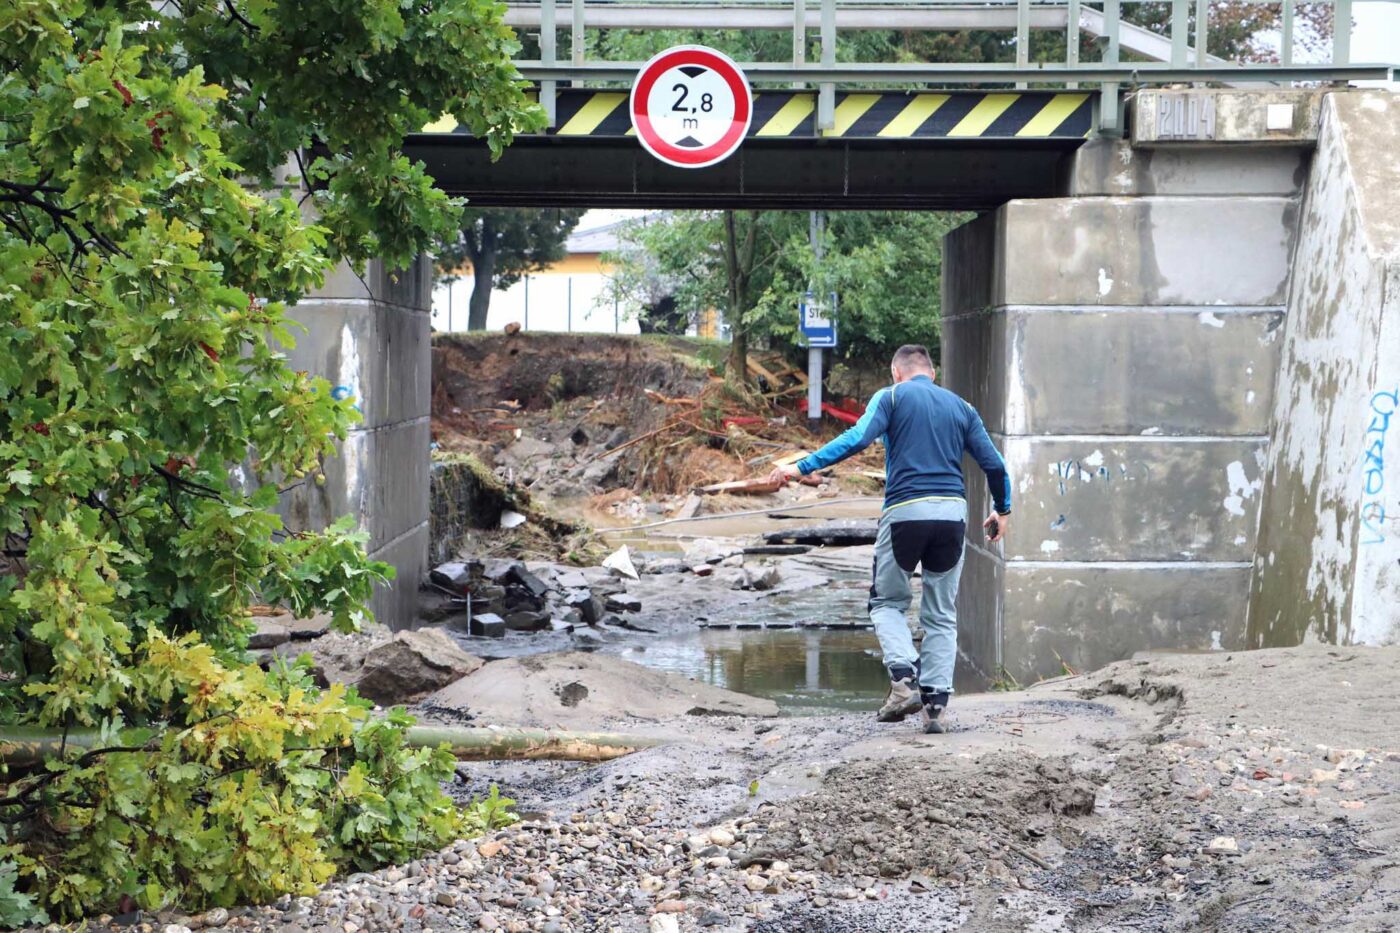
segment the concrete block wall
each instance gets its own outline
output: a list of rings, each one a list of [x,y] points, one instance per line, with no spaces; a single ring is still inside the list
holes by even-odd
[[[1245,644],[1245,620],[1288,279],[1305,154],[1290,148],[1142,152],[1121,141],[1088,142],[1068,168],[1063,199],[1010,202],[948,235],[945,245],[943,382],[979,409],[1013,476],[1015,506],[1011,537],[1005,546],[989,546],[973,522],[959,607],[965,684],[993,678],[1002,668],[1022,682],[1102,665],[1145,649],[1235,648]],[[971,462],[966,465],[972,514],[988,514],[985,480]]]
[[[1288,646],[1312,639],[1335,643],[1388,644],[1400,641],[1400,94],[1370,90],[1327,94],[1305,194],[1273,413],[1275,439],[1266,468],[1261,526],[1249,605],[1249,644],[1254,647]]]
[[[430,337],[431,265],[421,258],[412,268],[395,273],[372,261],[361,278],[346,265],[337,269],[318,290],[292,308],[289,315],[308,328],[288,354],[291,367],[327,378],[338,392],[354,397],[363,417],[340,447],[340,455],[326,463],[327,483],[323,486],[303,485],[284,498],[281,511],[289,528],[317,529],[349,513],[369,535],[369,554],[396,567],[397,582],[378,591],[371,606],[378,621],[397,629],[414,624],[418,583],[427,569],[428,549],[431,342]]]

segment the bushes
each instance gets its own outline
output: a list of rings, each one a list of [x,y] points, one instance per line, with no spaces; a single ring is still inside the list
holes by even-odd
[[[353,398],[335,399],[325,379],[288,369],[282,352],[295,340],[283,306],[316,285],[335,260],[405,262],[457,222],[455,206],[396,151],[405,132],[447,111],[498,147],[539,121],[507,65],[514,41],[493,7],[424,0],[407,20],[391,0],[232,3],[190,0],[174,5],[17,0],[0,9],[0,353],[0,723],[102,730],[104,746],[66,754],[31,773],[0,773],[0,926],[117,907],[129,899],[149,909],[176,902],[188,909],[311,889],[341,868],[366,867],[436,847],[500,811],[492,802],[474,816],[456,810],[438,787],[453,772],[448,752],[404,748],[402,713],[372,722],[366,702],[340,689],[316,690],[296,667],[267,673],[246,662],[252,600],[277,600],[301,613],[328,612],[338,630],[354,629],[390,567],[367,559],[352,518],[320,533],[287,533],[273,508],[285,486],[320,481],[321,465],[357,417]],[[323,187],[278,188],[314,137],[331,149],[306,169]],[[328,223],[303,222],[307,198]]]

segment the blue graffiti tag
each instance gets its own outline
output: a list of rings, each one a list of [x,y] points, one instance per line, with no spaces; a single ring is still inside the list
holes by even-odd
[[[1382,543],[1386,540],[1383,529],[1386,515],[1382,494],[1385,488],[1384,457],[1385,442],[1392,417],[1400,407],[1400,388],[1388,392],[1378,391],[1371,396],[1369,408],[1371,416],[1365,434],[1365,446],[1363,458],[1363,495],[1370,498],[1361,505],[1361,521],[1365,535],[1361,543],[1368,545]]]

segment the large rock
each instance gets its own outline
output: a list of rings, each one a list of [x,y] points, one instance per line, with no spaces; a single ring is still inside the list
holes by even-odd
[[[613,656],[596,653],[566,652],[534,655],[491,662],[475,674],[450,685],[432,695],[430,702],[437,707],[470,709],[482,723],[527,724],[534,726],[602,724],[615,721],[658,720],[688,715],[718,715],[777,716],[776,703],[694,681],[677,674],[655,670]]]
[[[357,685],[361,694],[382,705],[391,705],[415,701],[480,669],[484,663],[481,659],[467,653],[442,631],[435,628],[397,632],[391,640],[373,647],[365,655]]]

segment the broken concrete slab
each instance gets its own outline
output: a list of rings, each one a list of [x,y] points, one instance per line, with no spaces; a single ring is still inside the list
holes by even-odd
[[[835,546],[845,546],[874,543],[878,534],[878,522],[873,520],[836,520],[819,524],[809,525],[769,532],[764,535],[765,542],[773,544],[786,542],[790,543]]]
[[[756,698],[693,681],[676,674],[654,670],[608,655],[579,652],[534,655],[491,662],[471,677],[464,678],[433,694],[428,702],[437,707],[468,709],[481,721],[502,724],[527,723],[533,725],[600,723],[622,720],[659,720],[688,715],[714,715],[777,716],[777,704],[770,700]]]
[[[490,637],[495,638],[504,636],[506,629],[505,620],[499,615],[492,613],[483,613],[472,616],[468,624],[469,635],[480,637]]]
[[[625,594],[608,596],[605,602],[605,607],[608,611],[617,612],[636,612],[642,609],[642,601],[637,597]]]

